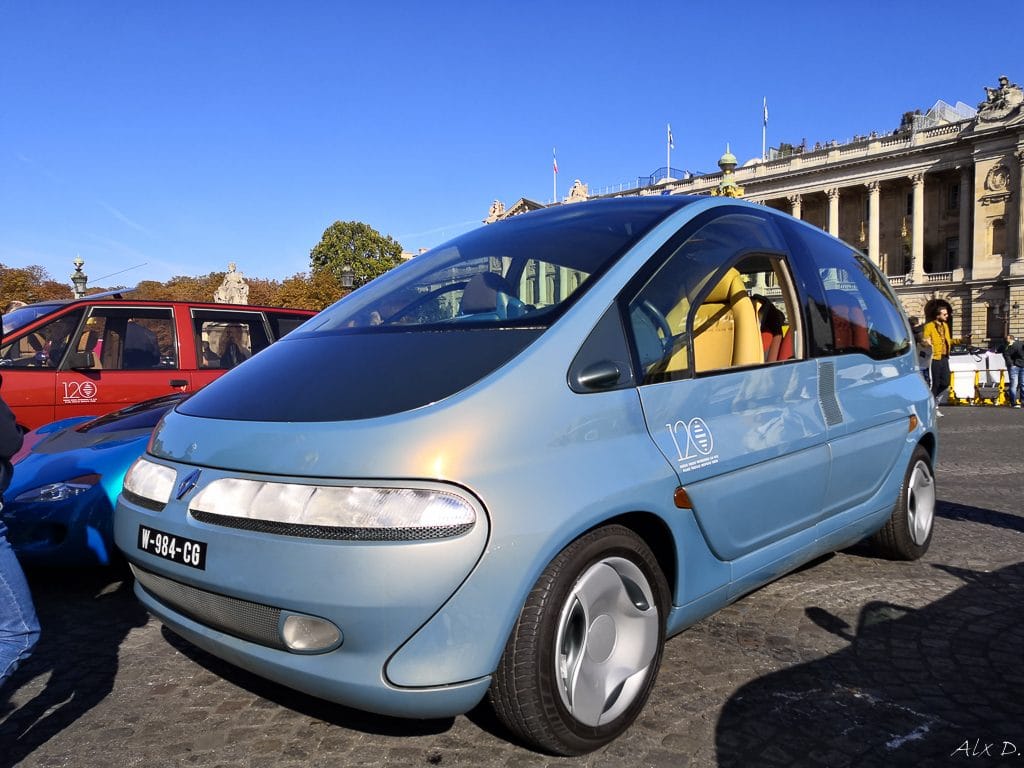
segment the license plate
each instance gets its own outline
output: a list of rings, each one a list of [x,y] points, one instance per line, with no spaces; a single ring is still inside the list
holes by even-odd
[[[153,529],[140,524],[138,531],[138,549],[153,555],[177,563],[201,570],[205,570],[207,544],[180,536],[176,536]]]

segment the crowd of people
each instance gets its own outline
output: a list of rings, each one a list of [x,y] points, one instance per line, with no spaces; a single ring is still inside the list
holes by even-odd
[[[953,337],[951,331],[951,306],[943,300],[933,300],[925,306],[926,321],[922,322],[918,316],[908,318],[913,329],[919,369],[930,386],[938,407],[947,402],[951,385],[949,358],[954,345],[970,342],[971,336]],[[1021,408],[1024,397],[1024,340],[1017,340],[1013,334],[1007,334],[1006,344],[1002,352],[1006,366],[1006,389],[1007,405],[1014,408]],[[942,416],[941,410],[937,410],[937,415]]]

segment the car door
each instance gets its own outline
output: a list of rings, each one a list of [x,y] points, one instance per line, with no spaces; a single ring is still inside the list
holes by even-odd
[[[816,363],[804,357],[797,285],[789,258],[768,213],[725,207],[693,222],[663,249],[658,267],[627,305],[635,348],[640,398],[651,437],[674,468],[709,547],[719,559],[732,563],[733,590],[739,592],[790,567],[813,542],[829,471],[825,424],[818,398]]]
[[[186,383],[179,370],[176,335],[171,307],[98,305],[90,307],[85,319],[74,336],[57,372],[55,418],[84,415],[99,415],[126,405],[178,391]]]
[[[820,535],[824,538],[885,505],[875,497],[894,472],[904,472],[898,464],[909,429],[908,420],[913,414],[912,397],[908,397],[908,388],[917,387],[917,400],[927,404],[928,396],[924,378],[905,375],[909,369],[916,369],[916,362],[906,359],[912,347],[908,325],[895,298],[881,274],[861,253],[813,228],[792,221],[790,234],[800,240],[815,265],[829,322],[817,342],[825,384],[834,392],[834,413],[828,428],[832,470],[824,500]]]
[[[62,417],[58,407],[63,389],[59,381],[59,368],[83,317],[84,309],[79,306],[46,319],[38,325],[31,325],[14,333],[12,338],[8,338],[0,350],[0,370],[3,374],[3,397],[15,414],[20,426],[32,429]]]

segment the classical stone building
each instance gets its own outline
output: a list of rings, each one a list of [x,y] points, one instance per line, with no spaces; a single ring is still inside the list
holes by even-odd
[[[953,108],[941,101],[925,114],[907,112],[898,130],[886,135],[870,134],[845,143],[831,142],[813,147],[784,145],[765,160],[752,161],[733,170],[737,160],[728,153],[723,158],[723,173],[662,181],[604,195],[579,195],[586,185],[574,184],[574,194],[560,205],[585,198],[659,194],[720,194],[725,179],[748,200],[781,209],[836,235],[863,251],[886,273],[909,314],[923,315],[924,303],[933,298],[946,299],[954,309],[954,334],[972,334],[974,344],[999,344],[1008,332],[1024,336],[1024,90],[1004,76],[996,87],[985,87],[986,99],[975,109],[960,104]],[[492,205],[488,222],[543,206],[523,198],[506,210],[498,200]]]

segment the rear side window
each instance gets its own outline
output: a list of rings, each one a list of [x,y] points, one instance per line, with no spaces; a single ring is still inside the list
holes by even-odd
[[[798,227],[795,233],[804,243],[814,260],[824,292],[829,321],[828,328],[812,326],[817,349],[835,354],[862,353],[876,359],[885,359],[905,353],[910,347],[909,333],[897,299],[880,271],[862,254],[836,239],[807,227]],[[831,338],[819,338],[831,332]]]
[[[271,333],[274,339],[279,339],[297,328],[303,323],[310,318],[310,315],[279,312],[267,312],[267,320],[271,329]]]
[[[268,346],[271,340],[268,335],[263,314],[259,312],[194,309],[192,315],[194,334],[196,340],[198,365],[204,369],[227,369],[232,368]]]

